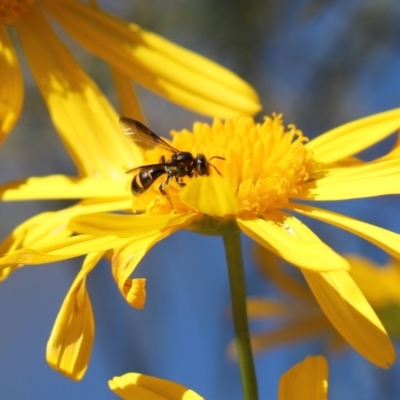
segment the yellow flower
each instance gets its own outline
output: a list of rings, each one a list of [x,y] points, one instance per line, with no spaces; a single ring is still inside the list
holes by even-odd
[[[329,345],[333,348],[343,348],[346,339],[350,344],[362,336],[368,336],[368,332],[363,335],[362,330],[369,327],[361,323],[354,305],[357,300],[358,307],[366,309],[373,309],[382,320],[384,325],[391,335],[399,337],[400,299],[400,266],[398,260],[392,260],[386,265],[381,267],[362,257],[349,254],[345,257],[350,266],[347,291],[339,291],[333,287],[332,296],[336,296],[337,301],[331,301],[330,308],[322,302],[323,310],[318,305],[319,297],[314,297],[313,292],[316,288],[312,285],[308,288],[301,282],[284,271],[279,262],[278,257],[260,246],[256,247],[256,258],[262,271],[266,276],[267,280],[276,284],[282,291],[285,297],[279,300],[260,297],[247,299],[247,308],[249,319],[253,320],[274,319],[281,322],[278,327],[271,330],[259,332],[252,335],[252,347],[254,352],[259,352],[290,341],[297,341],[315,335],[323,333],[329,337]],[[339,326],[336,316],[336,307],[342,307],[347,309],[348,313],[341,313],[341,320]],[[230,355],[235,355],[235,348],[233,342],[229,349]],[[336,326],[341,336],[331,328]]]
[[[70,329],[66,309],[73,313],[87,306],[84,277],[92,267],[93,259],[112,249],[112,273],[123,296],[133,306],[142,307],[144,303],[144,281],[129,278],[142,258],[154,244],[179,229],[191,229],[202,233],[218,235],[240,230],[260,244],[301,269],[323,309],[330,308],[339,333],[347,330],[343,323],[353,316],[359,324],[358,335],[347,339],[354,348],[377,365],[386,367],[395,360],[394,349],[381,323],[372,310],[359,301],[360,295],[347,272],[348,262],[324,243],[304,224],[291,213],[295,212],[325,221],[367,239],[399,259],[400,235],[367,223],[296,201],[338,200],[400,193],[398,146],[386,156],[368,163],[349,163],[349,157],[387,136],[400,126],[400,110],[396,109],[346,124],[324,134],[310,142],[292,125],[286,132],[280,116],[265,119],[263,123],[257,125],[251,118],[243,117],[223,122],[216,119],[212,125],[196,123],[192,133],[185,131],[173,133],[172,145],[178,149],[204,154],[208,159],[217,156],[225,158],[211,161],[222,177],[211,167],[210,175],[186,180],[187,186],[180,189],[174,179],[166,189],[168,196],[162,195],[157,187],[167,178],[162,176],[140,196],[130,196],[128,185],[133,176],[125,175],[121,171],[144,164],[134,157],[129,165],[129,142],[114,131],[99,127],[98,137],[112,137],[123,148],[124,156],[120,158],[106,145],[94,154],[96,163],[118,173],[76,178],[57,176],[34,178],[8,184],[0,188],[4,200],[17,200],[53,198],[84,198],[83,202],[61,211],[41,214],[20,225],[0,247],[0,251],[7,254],[0,261],[5,275],[22,264],[40,264],[88,254],[82,270],[65,301],[64,316],[58,320],[53,332],[57,332],[58,341],[53,334],[47,349],[47,359],[53,367],[76,379],[83,377],[87,359],[72,356],[62,363],[61,357],[89,352],[87,343],[78,339],[75,332],[75,342],[65,340],[61,333]],[[158,163],[161,155],[171,156],[157,148],[145,153],[146,163]],[[81,325],[82,336],[89,338],[92,328]],[[106,212],[131,209],[132,215]],[[342,300],[354,296],[351,308]],[[89,312],[82,309],[78,318]]]
[[[123,75],[167,99],[187,108],[207,115],[228,118],[241,114],[252,115],[260,109],[257,95],[249,85],[228,70],[151,32],[146,31],[134,24],[123,21],[81,1],[71,0],[0,0],[0,74],[1,78],[0,93],[0,141],[6,136],[17,120],[21,109],[23,94],[23,81],[17,57],[5,26],[15,26],[34,77],[49,108],[54,122],[59,129],[66,118],[70,119],[70,123],[60,132],[67,145],[79,139],[68,126],[74,125],[74,118],[81,119],[87,112],[95,114],[97,102],[91,82],[57,36],[50,25],[48,15],[52,18],[86,49],[112,66],[119,87],[124,81]],[[135,116],[133,110],[129,110],[131,116]]]
[[[289,369],[280,379],[278,400],[297,400],[301,398],[309,400],[327,400],[328,378],[328,366],[326,360],[321,356],[309,356]],[[129,373],[116,377],[109,381],[109,386],[112,391],[124,400],[143,400],[148,399],[173,400],[201,400],[203,397],[179,384],[162,379],[136,373]]]

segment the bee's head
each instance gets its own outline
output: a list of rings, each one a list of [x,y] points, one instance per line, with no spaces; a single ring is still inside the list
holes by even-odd
[[[195,158],[195,168],[198,175],[209,175],[210,173],[210,167],[209,163],[206,158],[203,154],[197,154]]]

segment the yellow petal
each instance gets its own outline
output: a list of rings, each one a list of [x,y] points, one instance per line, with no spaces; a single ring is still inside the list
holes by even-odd
[[[79,235],[55,240],[41,244],[33,245],[28,248],[23,248],[5,255],[0,260],[0,266],[7,267],[11,264],[41,264],[63,260],[91,253],[104,251],[118,247],[121,243],[122,239],[114,236],[107,236],[99,238],[87,235]]]
[[[345,258],[349,260],[351,268],[350,274],[369,302],[375,310],[378,308],[389,306],[395,303],[400,304],[400,262],[397,260],[391,260],[386,266],[380,266],[373,263],[368,259],[355,255],[347,255]]]
[[[185,204],[204,214],[214,217],[228,217],[237,214],[239,210],[239,205],[236,197],[228,183],[221,176],[207,176],[194,179],[181,191],[180,200]]]
[[[18,119],[21,111],[23,100],[23,81],[19,64],[18,59],[11,41],[4,27],[0,26],[0,75],[1,79],[0,92],[0,143],[2,142],[14,126]]]
[[[304,276],[310,288],[313,292],[319,304],[327,317],[338,331],[351,346],[370,361],[375,364],[383,368],[387,368],[394,363],[396,357],[394,348],[382,324],[360,290],[347,271],[334,271],[321,273],[317,273],[310,271],[302,270]]]
[[[45,243],[52,240],[65,238],[71,235],[72,231],[68,227],[68,223],[74,216],[78,215],[103,212],[105,211],[122,210],[129,208],[130,204],[130,200],[96,199],[83,201],[76,205],[56,212],[47,212],[39,214],[25,221],[13,230],[13,231],[0,245],[0,254],[11,253],[19,249],[26,248]],[[0,282],[8,277],[18,266],[14,264],[6,268],[0,269]]]
[[[277,317],[282,316],[290,312],[290,306],[280,301],[268,300],[264,298],[258,298],[252,297],[247,300],[247,312],[249,319],[260,319]]]
[[[70,177],[63,175],[52,175],[44,177],[33,177],[16,181],[9,182],[0,186],[0,196],[3,201],[10,200],[24,200],[73,199],[94,198],[98,197],[103,198],[125,198],[126,199],[130,197],[130,193],[127,187],[119,182],[111,179],[87,178],[80,178]]]
[[[130,215],[104,214],[99,214],[83,216],[78,217],[71,222],[69,226],[73,231],[93,235],[99,237],[100,243],[116,236],[120,237],[118,245],[108,247],[114,249],[112,261],[112,272],[121,293],[124,296],[128,303],[137,308],[142,308],[145,300],[144,280],[132,280],[129,278],[140,261],[153,245],[175,231],[189,225],[195,216],[191,215],[178,215],[174,214],[164,215]]]
[[[297,400],[301,399],[314,400],[327,400],[328,384],[328,364],[323,356],[308,356],[301,362],[294,366],[281,377],[279,385],[279,400]]]
[[[145,279],[130,279],[129,277],[133,272],[140,261],[153,245],[164,238],[168,233],[160,234],[154,233],[152,234],[142,235],[133,239],[125,239],[122,245],[114,250],[112,260],[112,273],[115,280],[121,293],[128,303],[135,308],[142,309],[144,306],[146,298],[145,283]]]
[[[137,234],[133,237],[129,239],[124,239],[123,244],[114,250],[112,261],[112,273],[115,280],[121,293],[129,304],[136,308],[143,308],[145,300],[144,280],[131,279],[129,278],[138,264],[152,246],[177,230],[179,226],[174,226],[162,231],[158,230]]]
[[[338,200],[371,197],[389,194],[400,194],[400,157],[374,162],[349,168],[345,168],[326,170],[327,176],[308,183],[303,185],[301,191],[294,198],[303,199],[323,201],[330,200]]]
[[[80,272],[74,281],[64,300],[52,330],[46,349],[46,359],[51,367],[74,380],[81,380],[86,371],[90,357],[92,348],[95,330],[94,320],[91,303],[86,288],[86,277],[102,257],[104,253],[95,253],[87,256]]]
[[[97,87],[83,71],[72,56],[58,39],[38,6],[34,6],[29,17],[18,26],[19,35],[34,77],[50,111],[52,119],[69,153],[78,167],[80,175],[112,177],[116,179],[124,179],[124,171],[134,164],[142,160],[142,154],[120,132],[118,125],[118,116]]]
[[[91,7],[83,3],[69,0],[60,0],[56,2],[49,0],[41,1],[66,31],[90,51],[106,61],[142,85],[162,96],[185,107],[204,114],[226,118],[234,117],[243,114],[254,115],[260,108],[258,97],[254,90],[245,82],[228,70],[211,61],[199,55],[174,44],[153,33],[143,30],[136,25],[127,23]]]
[[[39,214],[25,221],[13,230],[13,231],[0,245],[0,255],[21,248],[43,244],[51,240],[64,238],[70,236],[73,232],[67,227],[68,223],[74,216],[89,213],[96,213],[104,211],[119,210],[129,206],[129,201],[106,201],[102,199],[97,201],[91,200],[81,202],[71,207],[55,212],[47,212]]]
[[[116,68],[111,68],[112,75],[119,101],[120,109],[120,115],[128,117],[139,121],[146,125],[146,121],[143,114],[139,101],[137,97],[131,81],[129,77],[121,72]]]
[[[35,243],[39,244],[51,239],[68,237],[71,233],[62,217],[60,218],[60,213],[46,212],[37,215],[25,221],[16,228],[14,230],[0,245],[0,254],[11,253],[17,250]],[[7,268],[0,269],[0,281],[2,281],[8,277],[19,265],[12,264]]]
[[[319,136],[308,143],[306,147],[313,152],[315,160],[324,164],[333,163],[355,154],[371,146],[386,137],[400,128],[400,108],[392,110],[356,120],[333,129]]]
[[[332,333],[332,326],[326,318],[322,314],[317,316],[296,318],[295,314],[296,310],[292,310],[292,320],[286,320],[283,326],[268,331],[255,334],[251,334],[251,346],[254,353],[259,353],[280,346],[286,346],[291,343],[296,343],[300,340],[308,340],[312,337],[321,333]],[[229,345],[228,350],[229,355],[233,358],[237,358],[236,341],[232,341]],[[289,303],[287,307],[291,307]]]
[[[130,279],[126,280],[123,289],[122,293],[128,304],[135,308],[139,309],[143,309],[145,304],[146,298],[146,291],[145,289],[146,279],[142,278],[136,278],[134,279]]]
[[[240,229],[247,235],[258,243],[287,261],[301,268],[309,269],[317,271],[324,271],[340,269],[348,269],[348,262],[326,245],[302,223],[292,216],[281,213],[275,215],[271,215],[268,220],[257,219],[253,221],[249,221],[238,219],[237,222]]]
[[[396,233],[365,222],[326,210],[301,204],[293,203],[285,207],[294,211],[312,218],[320,220],[348,231],[371,242],[396,258],[400,258],[400,235]]]
[[[108,383],[111,390],[120,397],[125,400],[204,400],[204,398],[191,390],[181,385],[174,382],[137,373],[128,373],[119,377],[115,377],[111,380]]]
[[[136,215],[100,214],[94,215],[83,215],[76,218],[70,223],[70,228],[75,232],[97,236],[116,235],[123,238],[135,238],[140,232],[140,235],[151,232],[161,231],[169,228],[180,229],[189,225],[195,217],[194,215],[175,214],[159,215],[148,215],[144,214]]]

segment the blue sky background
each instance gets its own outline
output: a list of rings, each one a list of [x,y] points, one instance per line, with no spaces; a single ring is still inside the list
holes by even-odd
[[[132,370],[177,381],[197,391],[209,400],[238,400],[242,398],[238,366],[227,356],[226,348],[234,333],[228,311],[230,298],[222,240],[180,231],[154,247],[139,266],[135,275],[147,278],[148,301],[143,312],[130,308],[121,297],[113,281],[107,262],[101,263],[88,278],[88,285],[96,320],[96,337],[91,362],[84,379],[79,383],[71,381],[49,368],[45,360],[45,346],[61,303],[80,266],[81,260],[22,268],[0,285],[0,398],[15,400],[32,399],[116,399],[108,389],[107,379]],[[400,106],[400,8],[395,0],[379,1],[227,1],[138,0],[134,2],[102,1],[104,8],[209,57],[230,68],[251,83],[261,95],[264,115],[282,111],[286,123],[294,123],[310,138],[342,123]],[[23,116],[11,135],[0,149],[0,177],[2,182],[27,176],[53,173],[74,174],[75,168],[62,147],[34,84],[30,82],[27,90]],[[329,354],[330,380],[329,399],[390,400],[400,398],[400,371],[398,362],[389,370],[379,369],[348,348],[341,354]],[[321,341],[308,341],[271,350],[255,358],[261,399],[276,399],[279,375],[309,354],[319,354],[325,350]],[[331,204],[333,210],[400,232],[399,196],[385,196],[380,198]],[[155,132],[166,135],[170,129],[190,128],[194,121],[207,119],[179,108],[139,88],[148,123]],[[312,228],[337,251],[359,253],[381,263],[388,261],[386,254],[364,241],[342,231],[311,221]],[[0,204],[1,237],[5,237],[17,224],[43,210],[58,209],[72,203],[52,202],[21,202]],[[111,99],[115,101],[106,66],[68,39],[68,45]],[[270,285],[262,280],[250,255],[253,245],[247,238],[243,238],[249,295],[274,295]],[[366,160],[382,154],[394,141],[390,138],[362,155]]]

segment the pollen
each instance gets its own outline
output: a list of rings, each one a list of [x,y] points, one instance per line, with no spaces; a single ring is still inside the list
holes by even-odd
[[[284,126],[281,115],[275,115],[271,117],[265,117],[263,123],[256,123],[252,118],[246,117],[226,121],[216,120],[211,125],[204,123],[195,122],[192,132],[185,130],[178,132],[173,132],[172,146],[180,150],[188,151],[195,155],[199,153],[204,154],[209,161],[214,156],[223,157],[225,160],[215,158],[210,161],[215,168],[210,167],[210,174],[217,174],[216,169],[229,184],[236,196],[239,204],[239,217],[244,218],[251,218],[262,217],[273,209],[284,207],[301,189],[303,184],[310,179],[315,164],[312,157],[312,153],[303,146],[308,139],[294,125]],[[153,185],[152,190],[147,193],[146,197],[153,195],[151,205],[153,212],[162,213],[166,212],[169,202],[177,212],[185,212],[185,206],[179,202],[179,188],[171,181],[168,190],[168,199],[164,199],[160,195],[154,196],[158,188],[157,184]],[[157,162],[161,154],[158,149],[150,152],[151,163]],[[195,178],[187,178],[185,182],[190,180]]]
[[[34,0],[0,0],[0,24],[5,26],[10,25],[17,25],[24,15],[25,15],[29,12],[30,8],[36,1]]]

